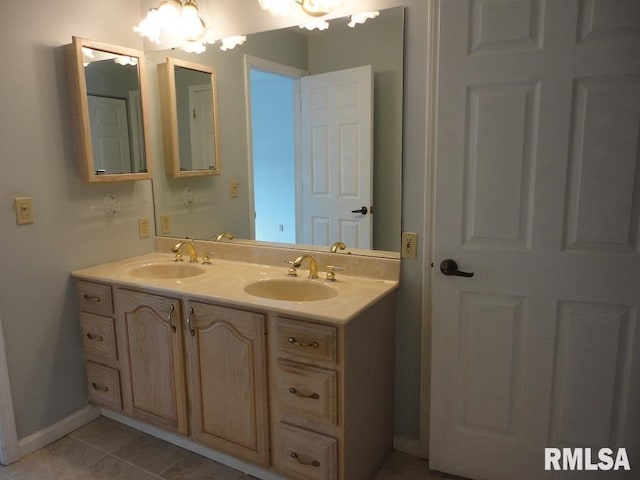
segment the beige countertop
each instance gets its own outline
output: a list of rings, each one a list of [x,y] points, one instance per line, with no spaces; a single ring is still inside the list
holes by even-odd
[[[336,324],[345,324],[361,312],[397,288],[399,281],[377,277],[351,276],[341,272],[336,272],[337,282],[325,282],[323,272],[318,279],[307,279],[307,264],[300,268],[298,277],[292,278],[287,277],[287,266],[259,264],[213,258],[210,265],[194,264],[206,271],[196,276],[178,279],[140,278],[132,275],[132,270],[143,265],[154,264],[175,264],[173,255],[165,253],[148,254],[72,271],[72,276],[84,280],[114,284],[119,286],[142,289],[168,296],[215,302],[219,304],[259,311],[278,313]],[[248,294],[244,289],[248,284],[269,279],[288,279],[294,282],[316,282],[335,290],[337,294],[329,299],[306,301],[273,300]],[[187,254],[186,259],[185,264],[189,264]],[[321,266],[320,271],[325,272]]]

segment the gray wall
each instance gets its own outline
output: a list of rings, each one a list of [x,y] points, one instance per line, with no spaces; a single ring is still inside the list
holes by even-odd
[[[0,18],[0,55],[9,67],[1,74],[0,155],[4,174],[0,175],[0,197],[3,207],[0,222],[2,249],[0,256],[0,317],[3,324],[18,433],[21,438],[47,427],[86,405],[86,397],[76,299],[69,273],[73,269],[152,251],[152,241],[137,238],[137,216],[154,216],[150,181],[107,185],[87,185],[78,180],[75,171],[67,87],[62,45],[70,43],[72,35],[139,49],[143,45],[132,29],[152,2],[123,0],[64,0],[54,3],[44,0],[32,0],[26,3],[7,2]],[[422,233],[424,216],[425,132],[425,57],[426,51],[425,0],[353,0],[376,9],[407,4],[405,40],[403,190],[402,229]],[[418,260],[403,262],[398,300],[396,374],[396,433],[416,437],[418,433],[420,373],[420,337],[422,317],[423,239],[419,239]],[[256,0],[213,0],[199,2],[204,11],[211,2],[211,14],[232,33],[278,28],[277,21],[258,8]],[[13,197],[33,195],[36,224],[17,227],[13,210]],[[105,193],[114,192],[127,207],[118,217],[109,219],[91,207],[101,205]],[[246,142],[242,135],[234,149],[225,153],[223,167],[233,173],[234,162],[245,162],[242,149]],[[157,160],[162,145],[152,145],[151,156]],[[226,194],[227,184],[218,187]],[[151,115],[159,119],[158,110]]]
[[[5,2],[0,20],[0,56],[7,67],[0,76],[0,155],[2,159],[0,235],[2,246],[0,257],[0,315],[4,332],[18,434],[21,439],[71,414],[87,404],[76,299],[69,273],[73,269],[150,251],[153,247],[152,240],[139,240],[137,234],[137,216],[153,216],[150,181],[115,185],[86,185],[78,179],[75,170],[63,45],[70,43],[73,35],[139,49],[144,45],[130,27],[140,14],[140,4],[129,1],[67,0],[63,2],[33,0],[26,3]],[[13,204],[14,196],[33,196],[35,224],[16,226]],[[112,220],[89,207],[102,205],[104,194],[114,192],[124,204],[133,205]]]

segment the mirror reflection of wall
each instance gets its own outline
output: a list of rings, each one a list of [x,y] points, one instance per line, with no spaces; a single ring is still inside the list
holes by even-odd
[[[159,98],[156,65],[165,62],[167,57],[175,57],[213,66],[216,72],[219,101],[219,147],[224,166],[221,176],[189,179],[170,179],[165,176],[160,153],[153,156],[158,163],[154,181],[154,199],[157,218],[158,234],[180,237],[209,238],[222,231],[230,231],[238,238],[251,238],[251,210],[247,120],[245,110],[245,84],[244,59],[246,55],[297,68],[315,74],[372,64],[374,80],[373,201],[375,212],[373,216],[373,248],[377,250],[400,251],[402,141],[403,8],[394,8],[382,12],[381,16],[354,29],[339,27],[341,20],[332,21],[329,29],[321,33],[308,34],[296,28],[266,32],[249,35],[246,44],[224,52],[212,47],[198,55],[175,50],[147,53],[147,70],[152,98]],[[155,121],[153,148],[162,153],[160,129]],[[162,222],[160,216],[171,220]]]

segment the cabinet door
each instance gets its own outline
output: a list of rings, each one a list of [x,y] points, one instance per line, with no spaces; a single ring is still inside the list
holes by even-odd
[[[118,290],[116,297],[117,314],[128,359],[123,369],[127,388],[124,395],[125,412],[144,421],[187,435],[187,422],[182,339],[182,331],[180,327],[179,300],[126,290]]]
[[[190,390],[192,402],[191,431],[194,439],[212,447],[250,461],[268,465],[268,437],[265,320],[264,315],[190,301],[186,306],[187,324],[186,332]]]

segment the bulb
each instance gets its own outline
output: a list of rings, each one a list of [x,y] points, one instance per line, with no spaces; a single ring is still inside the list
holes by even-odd
[[[354,28],[357,24],[361,24],[365,23],[368,19],[372,19],[378,17],[380,13],[379,11],[374,11],[370,12],[364,12],[351,15],[351,19],[347,26]]]
[[[260,8],[267,10],[270,14],[275,15],[288,15],[291,10],[292,0],[258,0]]]
[[[330,12],[341,4],[343,0],[299,0],[298,2],[304,12],[310,15],[315,16],[320,16],[326,14]]]
[[[329,28],[329,24],[327,21],[321,20],[314,20],[298,26],[301,28],[309,30],[313,30],[316,29],[321,31]]]
[[[146,17],[141,21],[139,25],[133,27],[133,30],[142,36],[147,37],[150,41],[160,44],[160,36],[161,30],[160,15],[157,9],[153,9],[148,12]]]
[[[222,44],[220,49],[224,51],[232,49],[239,45],[243,44],[246,40],[246,36],[234,36],[221,39]]]
[[[181,48],[186,52],[191,53],[195,53],[197,54],[202,53],[207,50],[206,49],[205,45],[201,42],[197,42],[189,41]]]
[[[164,0],[159,6],[157,10],[162,27],[164,28],[177,20],[180,16],[182,5],[178,0]]]

